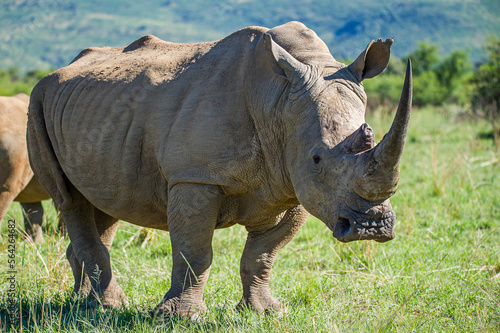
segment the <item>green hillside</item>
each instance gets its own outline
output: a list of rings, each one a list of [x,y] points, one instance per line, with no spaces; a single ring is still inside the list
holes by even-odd
[[[415,49],[418,41],[426,41],[439,45],[441,54],[445,55],[456,49],[470,49],[472,60],[476,61],[481,59],[480,49],[488,35],[500,32],[500,4],[499,0],[431,1],[393,1],[376,2],[361,0],[346,1],[278,0],[261,1],[247,0],[193,0],[189,1],[161,0],[144,1],[118,0],[103,1],[22,0],[0,2],[0,68],[18,67],[22,71],[35,68],[63,67],[84,48],[90,46],[123,46],[145,34],[153,34],[163,39],[178,42],[189,42],[219,39],[240,28],[250,25],[258,25],[272,27],[291,20],[300,20],[317,32],[329,46],[333,55],[339,58],[354,58],[371,39],[393,37],[397,40],[393,49],[396,56],[401,57]]]

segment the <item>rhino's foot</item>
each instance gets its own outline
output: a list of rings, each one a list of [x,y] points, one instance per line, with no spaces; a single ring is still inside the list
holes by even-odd
[[[237,306],[237,310],[241,310],[248,309],[252,310],[258,313],[265,313],[267,314],[277,312],[286,312],[286,308],[284,304],[280,302],[273,297],[270,296],[260,299],[251,298],[249,299],[242,298]]]
[[[81,304],[86,308],[96,308],[100,306],[105,308],[120,309],[126,307],[128,307],[129,303],[127,297],[123,292],[120,287],[119,290],[112,291],[108,290],[104,293],[98,298],[94,293],[90,293],[86,300]]]
[[[44,238],[41,232],[38,234],[31,234],[26,237],[26,241],[27,240],[30,242],[34,242],[32,243],[39,244],[44,243]]]
[[[40,244],[44,242],[44,239],[42,229],[39,225],[38,228],[31,228],[31,227],[26,229],[26,234],[24,237],[28,242],[32,242],[36,244]]]
[[[34,236],[34,241],[36,244],[40,244],[44,242],[44,238],[42,234],[39,234]]]
[[[82,299],[88,299],[92,289],[88,276],[85,274],[83,278],[84,279],[82,285],[79,284],[75,282],[74,291],[76,295]]]
[[[186,302],[182,302],[179,298],[174,298],[165,300],[154,308],[154,317],[161,320],[167,318],[171,318],[175,316],[179,316],[183,318],[187,318],[192,321],[197,322],[201,321],[203,314],[205,314],[207,310],[205,304],[201,303],[194,304],[190,304]]]
[[[103,300],[94,298],[90,298],[82,302],[82,306],[87,309],[92,309],[97,308],[101,305],[103,308],[120,309],[121,309],[128,306],[129,304],[127,299],[119,299],[121,300],[113,299],[105,299]]]
[[[112,297],[114,298],[109,297],[101,298],[101,302],[104,308],[114,308],[118,309],[130,306],[127,298],[123,293],[117,297]]]

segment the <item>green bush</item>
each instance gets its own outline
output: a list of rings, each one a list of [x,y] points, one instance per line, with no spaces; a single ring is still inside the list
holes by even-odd
[[[0,70],[0,96],[10,96],[14,95],[18,93],[25,93],[29,95],[31,91],[38,81],[49,73],[51,71],[41,70],[36,69],[29,71],[22,77],[19,73],[18,68],[12,67],[6,70]]]
[[[436,67],[440,60],[438,53],[438,47],[435,45],[431,45],[426,42],[419,42],[416,50],[408,55],[412,62],[413,74],[414,76],[418,76],[425,72],[432,71]]]
[[[413,80],[413,105],[421,107],[429,105],[440,105],[444,102],[447,97],[447,93],[445,88],[443,87],[438,79],[437,74],[433,71],[423,71],[420,75],[416,75]]]
[[[469,83],[472,72],[468,51],[462,50],[454,51],[442,61],[438,55],[438,47],[421,41],[416,50],[408,55],[412,62],[414,91],[413,98],[413,104],[418,107],[431,106],[440,106],[444,104],[458,104],[464,106],[470,102],[471,91]],[[393,58],[390,63],[385,73],[375,80],[367,80],[364,84],[369,97],[369,109],[386,108],[392,108],[398,103],[404,76],[406,64],[406,59],[399,59]]]
[[[387,73],[377,78],[370,80],[366,80],[363,84],[368,97],[368,110],[374,110],[381,107],[384,109],[393,109],[398,104],[404,80],[404,74],[395,74]]]
[[[449,102],[464,105],[470,100],[470,93],[468,89],[468,82],[472,73],[472,67],[470,61],[468,52],[464,50],[458,50],[453,52],[436,66],[435,72],[441,85],[446,91],[446,101]]]

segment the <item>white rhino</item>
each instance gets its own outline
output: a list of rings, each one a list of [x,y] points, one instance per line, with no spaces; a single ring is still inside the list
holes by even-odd
[[[35,178],[29,164],[27,147],[26,142],[26,129],[29,98],[26,94],[18,94],[10,97],[0,96],[0,222],[4,218],[11,203],[14,201],[20,202],[24,212],[24,216],[25,230],[28,236],[37,242],[43,241],[42,229],[43,213],[42,200],[51,199],[48,194]]]
[[[269,292],[270,271],[278,251],[292,239],[306,220],[309,212],[324,222],[340,241],[371,239],[383,242],[392,239],[395,216],[388,199],[395,192],[399,177],[399,162],[403,149],[411,107],[411,70],[408,66],[401,102],[391,129],[381,142],[375,147],[373,133],[364,120],[366,97],[361,81],[379,74],[389,63],[391,40],[372,42],[351,65],[345,66],[332,57],[326,45],[314,32],[297,21],[273,28],[247,27],[215,42],[180,44],[163,41],[153,36],[146,36],[123,48],[98,47],[86,49],[69,65],[44,78],[34,89],[31,97],[28,126],[28,143],[31,163],[35,174],[56,202],[66,223],[71,243],[66,253],[75,277],[75,291],[89,296],[89,306],[98,302],[92,297],[99,297],[104,306],[119,307],[128,303],[111,270],[109,252],[119,218],[146,227],[169,230],[172,246],[173,265],[170,289],[155,310],[156,315],[196,316],[206,310],[202,297],[212,261],[212,237],[215,229],[240,224],[247,228],[248,236],[240,267],[243,291],[240,305],[260,311],[283,308]]]

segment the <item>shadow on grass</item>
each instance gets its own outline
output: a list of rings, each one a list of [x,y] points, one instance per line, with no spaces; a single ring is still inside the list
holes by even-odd
[[[178,329],[188,329],[199,332],[211,332],[219,328],[218,319],[228,321],[223,310],[215,311],[214,315],[199,322],[195,322],[176,316],[169,317],[161,319],[153,318],[153,307],[145,306],[129,307],[125,309],[86,308],[73,297],[61,297],[60,299],[46,300],[29,300],[22,297],[18,303],[17,318],[11,318],[4,299],[0,304],[0,332],[58,332],[62,331],[81,332],[136,332],[151,331],[152,327],[156,331],[170,331]]]
[[[479,139],[488,140],[493,140],[494,138],[494,133],[493,131],[483,132],[485,131],[481,132],[477,135]]]

